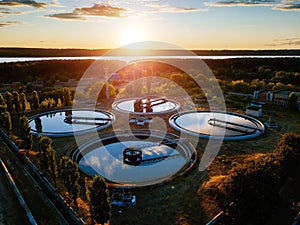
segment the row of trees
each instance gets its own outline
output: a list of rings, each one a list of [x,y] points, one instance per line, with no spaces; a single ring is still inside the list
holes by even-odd
[[[33,142],[31,128],[28,121],[28,118],[24,116],[23,116],[19,118],[20,139],[19,146],[20,147],[26,150],[30,150],[32,147]],[[12,129],[12,125],[10,113],[7,111],[0,113],[0,128],[1,128],[8,134],[10,134]]]
[[[12,129],[12,123],[11,114],[14,113],[24,112],[26,109],[27,102],[25,94],[23,93],[20,95],[16,92],[11,93],[6,91],[5,98],[0,94],[0,128],[2,128],[6,133],[10,134]],[[20,116],[22,117],[17,117],[19,125],[20,135],[20,147],[21,147],[27,150],[31,149],[33,140],[32,139],[31,127],[30,126],[28,120],[28,118],[24,116]]]
[[[236,163],[227,176],[223,176],[216,182],[209,182],[203,186],[209,191],[207,192],[215,197],[220,208],[227,212],[226,216],[224,218],[226,224],[268,224],[268,222],[278,211],[282,201],[279,195],[279,190],[288,177],[295,177],[299,173],[300,153],[300,135],[298,134],[289,133],[284,135],[272,153],[266,154],[256,160],[248,161],[241,165]],[[211,180],[218,180],[215,178],[211,178]]]
[[[7,110],[10,113],[17,113],[24,112],[27,110],[28,106],[28,104],[26,96],[24,93],[19,94],[19,93],[15,91],[12,93],[8,91],[7,91],[4,96],[4,98],[2,94],[0,94],[0,111],[3,112]]]
[[[66,187],[69,196],[72,200],[75,208],[78,208],[78,204],[77,200],[80,195],[85,195],[86,185],[85,180],[80,177],[79,169],[77,164],[67,156],[63,156],[60,160],[59,167],[60,169],[58,173],[58,167],[56,163],[55,151],[52,146],[52,140],[48,137],[43,137],[39,136],[38,139],[38,147],[37,162],[40,169],[45,175],[52,183],[56,184],[57,178],[59,176],[61,177],[65,187]],[[110,218],[110,214],[111,208],[110,204],[109,193],[107,184],[103,178],[99,176],[95,176],[91,184],[88,189],[90,194],[88,195],[91,217],[91,224],[94,224],[95,221],[100,224],[103,224],[108,222]]]
[[[300,86],[296,86],[295,83],[283,84],[285,83],[279,82],[268,82],[264,80],[254,79],[252,81],[248,82],[244,80],[235,80],[229,81],[223,80],[219,80],[220,85],[224,93],[231,91],[236,92],[247,93],[251,94],[256,90],[280,90],[284,89],[293,91],[294,90],[300,90]]]
[[[60,108],[64,106],[68,107],[72,105],[72,94],[70,89],[68,88],[64,88],[61,90],[56,91],[59,92],[58,96],[62,96],[62,100],[58,97],[57,100],[53,100],[55,99],[49,97],[40,102],[40,100],[39,95],[37,91],[33,91],[29,97],[31,102],[27,101],[27,96],[23,93],[19,94],[19,93],[15,91],[12,93],[8,91],[6,91],[5,95],[0,94],[0,112],[4,112],[7,111],[11,114],[17,113],[15,114],[17,114],[28,111],[29,110],[34,110],[54,108],[55,107]]]

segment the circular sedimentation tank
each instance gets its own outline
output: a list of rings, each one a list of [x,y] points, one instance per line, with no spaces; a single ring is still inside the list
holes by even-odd
[[[252,138],[256,137],[264,133],[265,128],[263,124],[258,120],[254,118],[249,116],[236,113],[219,111],[213,111],[199,110],[197,111],[191,111],[178,113],[170,117],[169,122],[170,126],[179,131],[186,133],[190,135],[195,136],[202,138],[210,138],[228,140],[238,140]]]
[[[38,135],[54,137],[59,137],[72,136],[75,134],[82,134],[94,131],[103,129],[111,126],[115,119],[115,117],[112,113],[105,111],[98,110],[78,109],[61,109],[59,110],[49,111],[29,117],[29,122],[33,134]]]
[[[135,131],[119,132],[103,134],[79,145],[70,153],[70,157],[77,163],[82,172],[89,176],[102,175],[111,185],[137,187],[157,184],[173,178],[186,172],[195,164],[197,157],[194,147],[186,140],[182,140],[173,134],[158,132],[151,132],[144,130],[137,130]]]
[[[180,103],[176,101],[168,99],[164,97],[142,97],[140,98],[136,98],[122,99],[115,101],[112,105],[112,109],[118,112],[126,113],[131,114],[141,114],[145,115],[146,114],[150,115],[154,114],[173,113],[179,109],[180,107]]]

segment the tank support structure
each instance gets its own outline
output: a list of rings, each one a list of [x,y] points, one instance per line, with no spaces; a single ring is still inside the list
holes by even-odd
[[[151,101],[150,98],[143,98],[135,100],[134,105],[134,112],[153,112],[153,107],[158,105],[166,103],[168,101],[164,98],[153,99]]]
[[[103,125],[107,124],[110,120],[111,121],[113,120],[110,118],[98,118],[88,117],[70,116],[66,116],[64,120],[65,123],[72,124],[80,124]]]
[[[177,144],[180,142],[187,141],[184,139],[176,139],[174,140],[164,140],[160,143],[144,145],[132,147],[129,147],[123,150],[123,161],[125,164],[137,166],[137,165],[159,161],[163,159],[170,158],[175,158],[180,156],[180,154],[166,155],[159,156],[146,159],[143,159],[143,154],[142,149],[145,148],[154,147],[162,145],[166,145],[170,147],[176,148]]]
[[[241,124],[230,122],[213,118],[212,118],[208,120],[208,124],[214,126],[224,128],[226,129],[235,131],[248,134],[254,133],[256,130],[261,131],[264,129],[257,127],[253,127]],[[248,129],[252,130],[253,131],[245,130]],[[246,128],[247,129],[242,129],[242,128]],[[231,127],[234,126],[236,127]]]

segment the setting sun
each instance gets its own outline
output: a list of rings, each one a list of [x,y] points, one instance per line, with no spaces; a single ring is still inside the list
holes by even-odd
[[[145,35],[143,31],[139,29],[129,28],[128,28],[124,30],[121,35],[121,40],[120,40],[122,45],[125,45],[137,42],[145,41]]]

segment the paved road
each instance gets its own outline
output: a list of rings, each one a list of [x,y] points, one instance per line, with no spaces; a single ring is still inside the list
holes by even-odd
[[[21,163],[17,160],[15,156],[5,144],[4,142],[0,141],[0,154],[3,161],[8,169],[24,199],[35,219],[39,225],[55,225],[64,225],[66,224],[59,215],[43,192],[40,189],[31,178],[31,176],[25,172]],[[0,206],[3,210],[7,202],[0,199]],[[14,224],[25,224],[24,219],[16,223],[8,223],[9,225]],[[13,205],[11,209],[15,209]],[[9,201],[11,199],[6,199]],[[17,220],[19,218],[14,218]]]
[[[31,224],[29,223],[24,210],[20,205],[18,200],[5,175],[2,169],[0,169],[0,225],[12,225],[17,224],[27,225]]]

